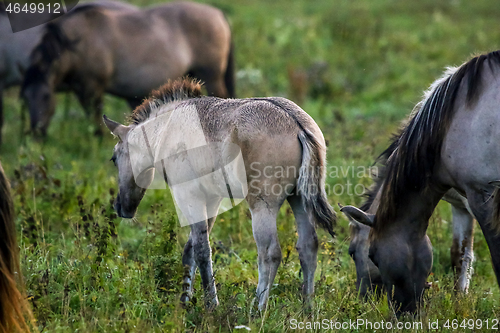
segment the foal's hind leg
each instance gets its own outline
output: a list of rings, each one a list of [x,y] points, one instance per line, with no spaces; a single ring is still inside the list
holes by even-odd
[[[292,209],[296,220],[298,233],[299,237],[296,246],[299,253],[300,262],[304,276],[304,282],[302,290],[305,305],[310,307],[314,290],[314,277],[317,266],[318,241],[316,232],[314,222],[306,211],[303,204],[302,199],[299,195],[294,195],[287,198]]]
[[[467,293],[473,269],[472,265],[474,260],[473,247],[473,218],[469,212],[465,207],[457,207],[452,204],[453,224],[453,243],[450,250],[452,263],[456,276],[455,287],[457,291]]]
[[[252,225],[254,238],[256,242],[258,250],[258,263],[259,277],[257,289],[257,297],[259,310],[265,309],[268,299],[269,293],[276,275],[282,257],[281,250],[277,234],[276,222],[277,214],[281,205],[270,205],[262,200],[249,200],[250,209],[252,214]]]

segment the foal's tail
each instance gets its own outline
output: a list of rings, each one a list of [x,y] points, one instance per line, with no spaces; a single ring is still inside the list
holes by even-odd
[[[328,202],[325,189],[326,167],[326,152],[324,147],[308,129],[302,127],[298,137],[302,146],[302,161],[297,186],[299,192],[301,196],[307,211],[313,214],[317,223],[334,237],[335,233],[333,229],[336,221],[336,216],[335,212]]]
[[[33,316],[27,301],[23,293],[19,291],[16,281],[16,274],[21,277],[20,273],[18,249],[16,241],[12,199],[11,200],[9,185],[2,168],[0,164],[0,333],[17,332],[29,332],[30,330],[26,322],[26,316],[34,324]]]
[[[235,98],[235,71],[234,50],[234,44],[232,41],[230,47],[230,53],[229,51],[227,62],[227,66],[224,79],[229,98]]]

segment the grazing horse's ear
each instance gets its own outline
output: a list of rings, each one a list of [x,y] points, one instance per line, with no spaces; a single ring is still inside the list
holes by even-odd
[[[112,133],[120,138],[120,140],[123,140],[128,132],[130,131],[130,127],[126,126],[123,125],[110,119],[105,115],[103,115],[103,119],[105,124],[107,127]]]
[[[353,206],[342,206],[339,204],[341,212],[342,212],[350,219],[370,227],[373,227],[374,215],[372,214],[368,214],[361,210]]]

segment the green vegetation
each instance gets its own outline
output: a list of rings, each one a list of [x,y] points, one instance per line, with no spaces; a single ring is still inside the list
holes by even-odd
[[[37,142],[30,137],[21,140],[20,103],[15,88],[6,97],[6,124],[0,157],[12,184],[17,216],[23,273],[40,330],[47,332],[147,332],[175,331],[206,332],[247,331],[234,328],[243,324],[253,331],[273,332],[291,330],[290,321],[335,320],[340,322],[362,318],[373,322],[391,319],[385,298],[360,302],[356,296],[354,266],[348,255],[348,222],[340,213],[334,242],[324,231],[319,231],[321,246],[317,273],[315,306],[310,316],[302,312],[300,291],[302,278],[297,254],[294,248],[297,237],[292,213],[288,206],[283,207],[278,218],[278,227],[284,259],[277,275],[267,311],[262,315],[252,314],[252,301],[257,283],[257,257],[249,213],[244,204],[219,216],[211,236],[214,264],[221,306],[211,313],[204,309],[199,277],[196,281],[196,303],[184,310],[179,303],[182,275],[181,252],[189,230],[178,225],[169,191],[149,190],[134,220],[121,220],[114,215],[110,202],[116,190],[117,172],[109,160],[114,142],[112,135],[94,138],[92,123],[72,96],[65,110],[65,96],[60,94],[58,108],[45,143]],[[328,163],[340,169],[337,177],[328,177],[330,204],[361,204],[362,197],[341,193],[336,184],[371,184],[368,172],[358,176],[359,168],[370,166],[431,82],[439,76],[445,66],[460,64],[472,54],[497,49],[500,42],[500,1],[422,0],[293,0],[212,0],[208,3],[223,9],[232,25],[237,61],[237,92],[240,97],[279,95],[297,101],[320,125],[329,143]],[[451,243],[451,211],[448,204],[441,203],[432,218],[428,233],[434,246],[433,288],[428,292],[422,316],[423,328],[438,318],[442,331],[445,319],[490,319],[499,317],[499,292],[483,236],[477,227],[474,247],[477,259],[470,294],[457,297],[453,291],[449,251]],[[114,120],[123,121],[129,110],[123,101],[107,97],[104,112]],[[342,175],[341,169],[356,168],[355,174]],[[134,0],[140,6],[153,4],[148,0]]]

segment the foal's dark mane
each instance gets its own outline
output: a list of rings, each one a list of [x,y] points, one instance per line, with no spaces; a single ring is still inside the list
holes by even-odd
[[[442,144],[453,117],[455,109],[454,105],[457,95],[462,83],[466,85],[466,103],[470,106],[476,102],[482,91],[480,84],[486,61],[492,71],[494,64],[500,64],[500,51],[495,51],[490,53],[474,57],[450,74],[446,75],[431,86],[431,90],[424,100],[416,105],[414,114],[408,123],[394,139],[390,146],[381,156],[381,161],[385,166],[383,173],[368,195],[368,199],[362,208],[366,208],[367,203],[371,204],[379,188],[383,186],[381,199],[376,216],[375,231],[381,230],[384,226],[394,221],[396,210],[408,191],[424,191],[429,187],[431,178],[436,164],[439,160]]]
[[[162,105],[173,102],[202,96],[202,85],[200,81],[187,77],[175,80],[170,80],[158,89],[153,91],[152,92],[149,98],[144,100],[143,103],[136,108],[128,119],[129,124],[137,125],[149,119],[152,112]]]

